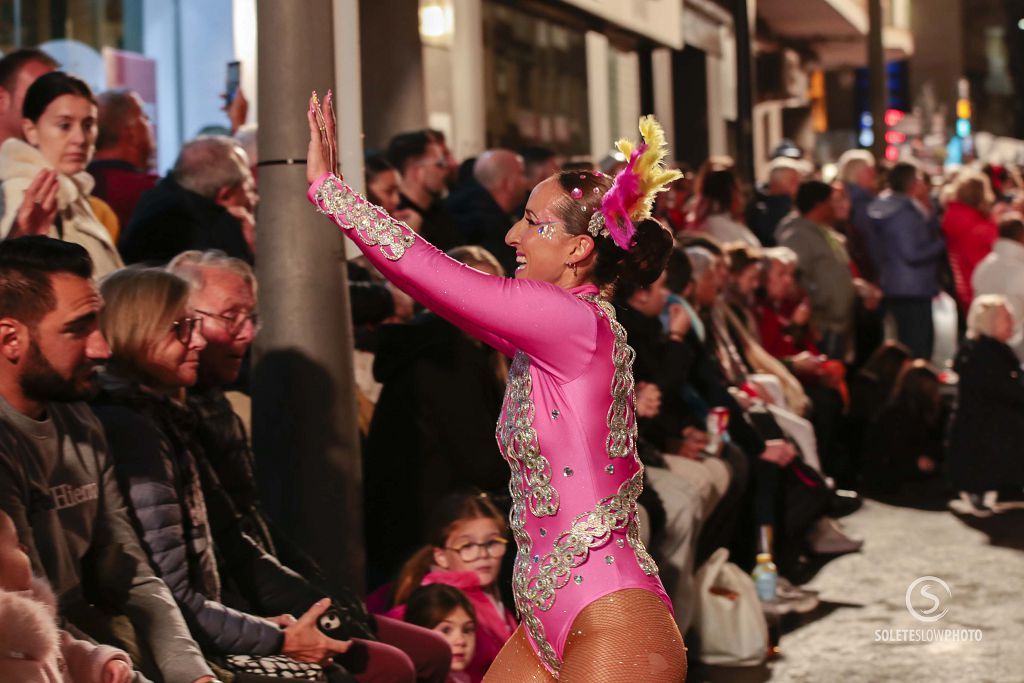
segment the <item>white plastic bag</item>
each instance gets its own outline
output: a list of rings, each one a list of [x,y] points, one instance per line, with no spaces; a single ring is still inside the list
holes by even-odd
[[[719,548],[697,572],[695,580],[697,588],[697,602],[694,622],[700,638],[700,660],[706,664],[736,666],[757,666],[765,660],[768,646],[768,628],[753,581],[743,570],[728,561],[729,554],[727,548]]]

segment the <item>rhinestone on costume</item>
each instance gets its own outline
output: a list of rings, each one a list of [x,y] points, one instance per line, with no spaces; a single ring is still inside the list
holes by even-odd
[[[616,545],[620,548],[624,548],[625,546],[625,540],[621,538],[616,540]]]
[[[606,564],[610,565],[614,564],[615,558],[611,555],[607,555],[606,557],[605,555],[605,560]]]
[[[570,467],[565,467],[563,471],[563,473],[565,477],[569,477],[573,476],[574,472]]]
[[[606,473],[610,474],[614,474],[615,469],[614,465],[610,464],[605,467],[605,469]]]
[[[575,575],[573,581],[578,585],[582,584],[584,578],[580,575]]]
[[[540,556],[538,555],[534,555],[532,559],[532,560],[534,564],[538,564],[540,561]]]
[[[560,416],[560,411],[557,409],[555,409],[551,411],[551,418],[557,420]]]
[[[546,537],[547,533],[547,530],[544,528],[540,528],[539,531],[539,535],[542,537]]]

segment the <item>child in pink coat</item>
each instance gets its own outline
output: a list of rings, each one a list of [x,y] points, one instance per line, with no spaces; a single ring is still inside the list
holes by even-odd
[[[129,657],[121,650],[76,639],[56,626],[55,597],[44,579],[32,577],[30,560],[19,543],[13,522],[7,514],[0,510],[0,681],[24,683],[128,683],[134,675]]]

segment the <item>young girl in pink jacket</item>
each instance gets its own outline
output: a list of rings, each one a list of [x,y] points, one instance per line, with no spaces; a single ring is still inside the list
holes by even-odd
[[[30,560],[19,543],[13,522],[7,514],[0,510],[0,681],[24,683],[128,683],[133,677],[132,664],[126,653],[106,645],[96,645],[76,639],[56,626],[55,597],[44,579],[32,577]]]

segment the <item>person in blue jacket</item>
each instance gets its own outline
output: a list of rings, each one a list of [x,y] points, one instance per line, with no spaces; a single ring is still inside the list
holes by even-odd
[[[902,162],[895,165],[889,173],[888,190],[869,204],[868,213],[872,227],[868,242],[879,272],[880,286],[884,294],[886,307],[895,320],[898,340],[910,348],[915,358],[929,359],[932,354],[934,339],[931,302],[939,290],[940,269],[945,247],[928,194],[928,187],[920,169],[913,164]]]

